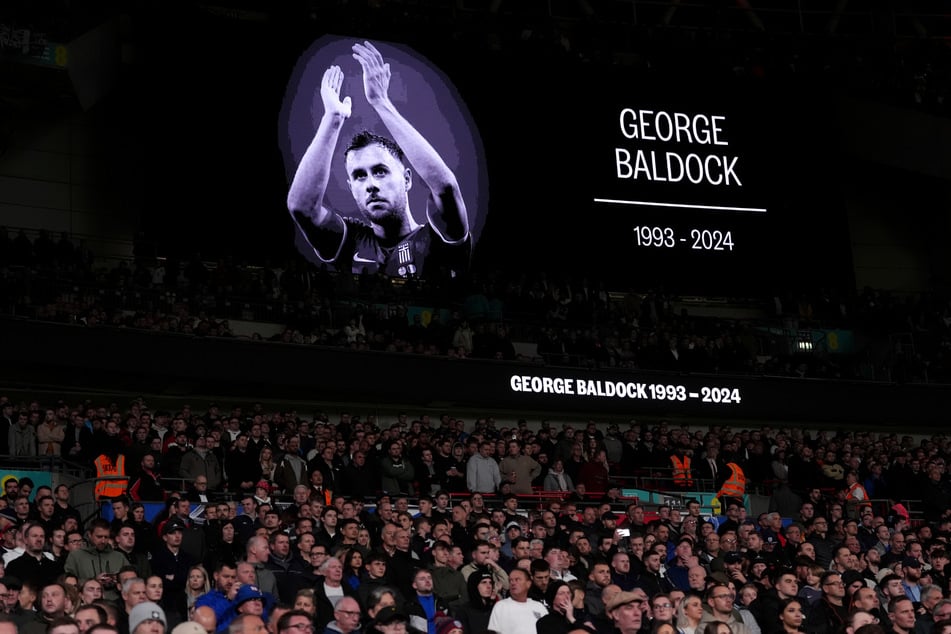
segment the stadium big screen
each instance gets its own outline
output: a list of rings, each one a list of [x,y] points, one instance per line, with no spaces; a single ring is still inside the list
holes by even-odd
[[[538,271],[604,281],[610,286],[643,290],[659,287],[695,294],[757,293],[783,286],[817,287],[849,284],[850,260],[843,205],[838,192],[833,106],[820,92],[789,78],[737,78],[729,72],[701,72],[687,64],[654,70],[584,62],[567,55],[513,51],[489,52],[483,48],[414,42],[396,32],[374,39],[310,25],[289,29],[270,22],[254,23],[207,18],[166,41],[154,34],[150,58],[140,70],[135,104],[148,131],[146,158],[151,184],[145,229],[160,242],[160,251],[258,263],[296,258],[344,271],[381,270],[396,276],[427,275],[437,271]],[[396,177],[396,185],[376,185],[376,163],[350,164],[345,149],[361,130],[410,141],[400,165],[379,164]],[[318,199],[329,215],[291,215],[287,199],[307,208]],[[336,118],[330,140],[315,136],[328,110],[327,94]],[[417,228],[418,239],[404,239],[405,230]],[[384,101],[378,94],[385,64]]]

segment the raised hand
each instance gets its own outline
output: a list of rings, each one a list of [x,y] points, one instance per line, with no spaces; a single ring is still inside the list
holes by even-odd
[[[348,96],[341,100],[340,95],[340,91],[342,86],[344,75],[339,66],[333,65],[326,70],[321,81],[320,94],[324,105],[325,113],[332,115],[338,115],[344,118],[349,118],[352,112],[352,107],[351,98]]]
[[[362,44],[354,44],[352,48],[354,58],[360,63],[363,70],[363,81],[366,98],[372,107],[384,102],[388,99],[388,89],[391,73],[389,64],[384,62],[382,55],[369,41]]]

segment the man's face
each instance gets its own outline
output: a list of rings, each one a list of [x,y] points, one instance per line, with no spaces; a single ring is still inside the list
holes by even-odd
[[[183,530],[174,530],[166,535],[165,534],[163,538],[166,543],[169,547],[174,548],[180,547],[183,537]]]
[[[714,613],[723,614],[728,614],[732,613],[733,607],[733,601],[735,594],[727,587],[723,586],[713,588],[709,597],[708,602]]]
[[[386,149],[378,144],[372,144],[362,148],[350,151],[346,156],[346,169],[351,192],[358,206],[372,222],[379,223],[404,214],[407,202],[407,193],[412,185],[410,171]]]
[[[797,596],[799,588],[797,577],[793,574],[782,574],[776,582],[776,589],[781,598],[789,598]]]
[[[416,574],[414,581],[413,587],[419,594],[424,595],[432,594],[433,590],[433,582],[432,575],[426,571],[421,571]]]
[[[91,603],[102,598],[102,586],[98,581],[90,580],[84,583],[81,590],[81,595],[83,603]]]
[[[899,628],[903,630],[909,631],[914,629],[916,620],[915,610],[913,604],[910,600],[904,599],[899,601],[894,605],[894,609],[889,613],[894,624]]]
[[[642,608],[643,601],[629,603],[619,606],[612,610],[609,615],[614,622],[616,630],[626,632],[637,631],[641,629],[642,619],[643,615]]]
[[[822,584],[822,590],[827,596],[840,599],[845,597],[845,587],[840,575],[830,575]]]
[[[606,564],[601,563],[594,565],[589,573],[589,579],[601,588],[605,587],[611,583],[611,572],[610,567]]]
[[[274,540],[272,546],[272,551],[278,558],[285,558],[288,556],[290,549],[290,543],[288,535],[277,535]]]
[[[58,586],[52,585],[44,588],[41,595],[41,601],[42,611],[48,615],[58,615],[63,613],[65,609],[66,595],[62,588]]]
[[[135,529],[124,525],[120,530],[116,537],[116,542],[119,548],[128,552],[133,551],[135,544]]]
[[[538,571],[532,574],[532,583],[535,587],[544,592],[547,588],[550,582],[550,571]]]
[[[645,566],[650,572],[654,573],[658,573],[660,569],[661,559],[660,555],[656,552],[650,554],[645,557]]]
[[[857,589],[854,595],[853,600],[854,607],[870,611],[879,609],[880,603],[879,599],[875,590],[868,587]]]
[[[214,572],[215,586],[225,594],[229,594],[237,578],[237,573],[236,569],[229,566],[223,566],[220,571]]]
[[[108,545],[108,543],[110,532],[108,528],[96,527],[90,534],[90,540],[93,546],[99,551],[103,551]]]
[[[902,596],[904,595],[904,590],[902,586],[902,581],[899,579],[893,579],[886,584],[885,593],[888,597],[892,598]]]
[[[128,591],[123,591],[122,595],[128,610],[129,609],[147,600],[146,589],[146,584],[143,582],[132,583]]]
[[[43,528],[39,526],[32,526],[26,534],[26,542],[25,546],[26,550],[34,554],[38,554],[43,551],[45,544],[45,532]]]

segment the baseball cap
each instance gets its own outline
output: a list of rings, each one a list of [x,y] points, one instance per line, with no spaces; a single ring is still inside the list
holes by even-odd
[[[643,602],[644,599],[641,595],[626,591],[622,591],[614,596],[606,603],[605,608],[606,612],[612,611],[618,607],[631,603],[638,602]]]
[[[134,606],[129,615],[129,632],[133,632],[141,623],[152,620],[157,620],[162,622],[163,626],[167,626],[167,619],[164,610],[157,604],[153,602],[147,601]]]
[[[506,531],[513,528],[517,528],[517,529],[521,530],[521,526],[518,522],[514,521],[511,521],[505,525],[505,529]]]
[[[732,564],[741,563],[745,558],[742,552],[727,552],[723,558],[724,562],[728,564]]]
[[[169,520],[163,525],[162,532],[163,535],[167,535],[173,532],[178,531],[184,531],[186,527],[183,523],[177,520]]]
[[[237,606],[247,601],[257,599],[264,600],[265,596],[258,586],[251,584],[245,584],[240,587],[234,599],[234,604]]]
[[[393,606],[388,606],[381,609],[374,618],[372,622],[375,625],[387,625],[399,621],[406,623],[408,622],[408,618],[405,614],[398,610]]]

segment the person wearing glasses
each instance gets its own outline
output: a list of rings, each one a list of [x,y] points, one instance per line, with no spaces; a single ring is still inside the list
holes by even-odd
[[[734,607],[735,592],[728,584],[716,583],[707,588],[706,600],[709,610],[704,612],[700,622],[699,629],[705,629],[708,623],[724,623],[728,625],[733,634],[751,634],[751,630],[743,621]]]
[[[811,633],[820,634],[829,634],[835,632],[847,622],[848,616],[848,608],[845,601],[846,589],[840,573],[835,571],[827,571],[820,579],[821,598],[812,606],[806,620],[805,629]]]
[[[654,596],[650,600],[651,612],[653,616],[651,623],[652,629],[656,630],[661,624],[673,624],[675,621],[675,616],[674,607],[669,594],[662,593]]]
[[[338,601],[333,613],[334,619],[323,629],[323,634],[348,634],[360,630],[360,624],[361,614],[359,605],[353,597],[345,596]]]
[[[285,612],[278,621],[277,628],[278,634],[311,634],[315,629],[310,614],[303,610],[296,609]]]

